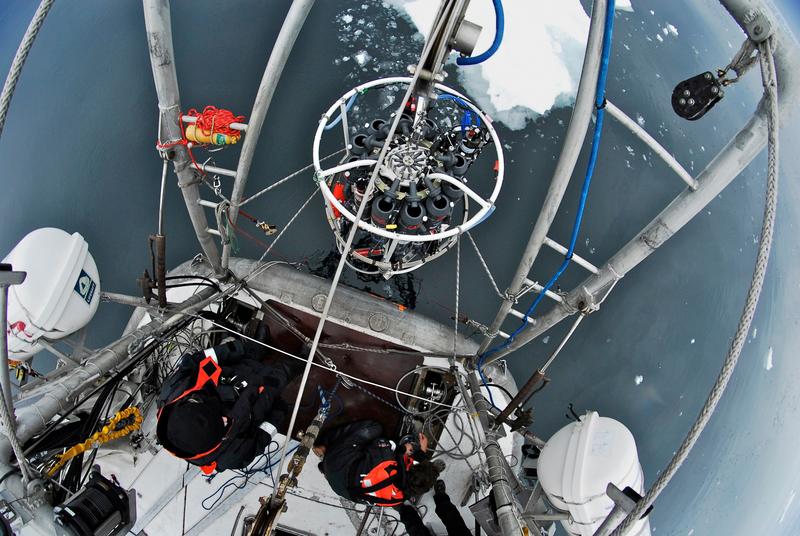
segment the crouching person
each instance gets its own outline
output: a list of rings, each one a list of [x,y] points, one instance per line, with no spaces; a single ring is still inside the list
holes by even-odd
[[[230,469],[240,469],[247,466],[268,447],[271,441],[270,435],[259,427],[266,421],[278,427],[285,414],[285,406],[280,399],[281,392],[302,367],[285,360],[273,365],[262,363],[257,348],[233,340],[198,353],[183,356],[176,371],[163,383],[158,402],[157,436],[164,448],[174,455],[200,467],[205,474]]]
[[[428,440],[424,434],[419,434],[419,444],[414,443],[411,437],[397,445],[382,437],[382,425],[373,421],[357,421],[323,433],[314,449],[315,454],[323,458],[320,468],[333,490],[339,495],[356,502],[385,506],[399,506],[406,500],[416,498],[432,488],[444,466],[442,461],[431,462],[427,456]]]
[[[320,468],[333,490],[338,494],[353,501],[384,507],[394,507],[399,511],[401,521],[410,536],[431,536],[415,507],[405,502],[413,502],[437,484],[436,509],[438,515],[440,501],[446,511],[449,504],[453,523],[449,524],[445,516],[440,515],[448,530],[448,534],[461,536],[469,533],[456,508],[450,502],[444,490],[444,483],[436,480],[445,467],[442,461],[430,461],[427,453],[429,440],[423,433],[419,434],[417,444],[412,436],[405,436],[397,445],[383,437],[381,424],[371,421],[357,421],[332,430],[322,435],[313,451],[323,459]],[[454,522],[458,529],[450,529]]]

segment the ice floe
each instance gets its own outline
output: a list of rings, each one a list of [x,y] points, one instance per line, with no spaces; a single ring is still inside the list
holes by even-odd
[[[479,65],[459,67],[458,72],[459,79],[471,97],[494,118],[514,130],[523,129],[527,121],[547,112],[555,106],[568,104],[575,98],[589,26],[589,18],[578,0],[550,0],[543,3],[524,0],[505,0],[504,7],[506,24],[503,44],[491,59]],[[404,13],[421,32],[429,32],[438,4],[429,0],[384,0]],[[494,37],[494,11],[491,2],[471,2],[466,18],[484,27],[475,49],[477,53],[487,50]],[[618,11],[632,11],[630,0],[619,0],[616,5]]]

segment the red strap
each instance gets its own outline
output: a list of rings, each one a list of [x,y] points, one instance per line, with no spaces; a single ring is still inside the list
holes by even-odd
[[[202,389],[209,380],[216,386],[218,386],[222,370],[217,363],[216,356],[212,348],[205,351],[206,356],[199,364],[197,379],[194,386],[185,391],[170,403],[176,402],[193,392]]]
[[[217,464],[215,460],[209,464],[201,466],[200,468],[202,472],[206,475],[209,475],[213,473],[216,469]]]
[[[205,358],[199,362],[197,379],[193,387],[189,388],[176,398],[163,407],[158,410],[157,417],[159,420],[163,411],[167,406],[175,403],[193,392],[200,390],[210,381],[218,387],[222,371],[218,363],[216,354],[213,348],[204,350]],[[195,460],[206,456],[217,450],[221,445],[221,441],[212,448],[204,452],[191,457],[186,458],[177,454],[173,453],[176,456],[188,460]],[[201,468],[205,474],[210,474],[216,469],[216,461]]]

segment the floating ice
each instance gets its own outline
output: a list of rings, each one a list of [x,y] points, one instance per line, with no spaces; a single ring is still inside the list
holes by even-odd
[[[764,361],[764,366],[765,370],[770,371],[773,367],[773,347],[770,346],[767,354]]]
[[[359,66],[363,66],[372,58],[366,50],[361,50],[353,56],[354,60],[356,61]]]
[[[578,0],[550,0],[544,3],[521,0],[504,2],[506,23],[503,44],[491,59],[479,65],[458,67],[459,79],[471,97],[496,120],[500,121],[513,130],[523,129],[527,121],[548,112],[552,107],[571,103],[577,89],[589,27],[589,18]],[[420,31],[429,32],[439,3],[428,0],[386,0],[387,4],[394,6],[404,13]],[[466,18],[484,27],[475,49],[479,54],[489,47],[494,37],[494,14],[492,2],[471,2]],[[620,11],[632,11],[630,0],[619,0],[616,6]]]
[[[677,28],[673,25],[669,23],[667,23],[665,30],[665,35],[671,35],[675,37],[679,36]]]
[[[630,0],[618,0],[615,5],[617,11],[632,12],[633,12],[633,8],[631,4]]]
[[[644,127],[645,123],[646,122],[644,117],[639,113],[637,113],[636,119],[637,123],[641,126]]]
[[[637,386],[640,385],[643,381],[643,377],[642,375],[638,375],[634,377],[634,382]]]
[[[695,344],[695,342],[696,342],[694,338],[693,337],[690,341],[690,344]]]
[[[353,16],[350,14],[345,14],[341,16],[342,23],[349,24],[353,21]]]

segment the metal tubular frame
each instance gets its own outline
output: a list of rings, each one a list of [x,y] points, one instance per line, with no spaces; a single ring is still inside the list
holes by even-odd
[[[519,483],[514,476],[506,468],[504,455],[498,441],[498,431],[490,426],[489,403],[483,395],[480,389],[480,382],[474,370],[467,375],[472,403],[480,417],[478,426],[482,429],[484,437],[482,443],[486,459],[487,469],[497,510],[496,509],[497,520],[503,536],[509,536],[520,533],[519,527],[522,522],[522,517],[515,500],[515,496],[509,478],[514,481],[515,487],[519,487]]]
[[[621,124],[627,128],[642,141],[674,171],[692,190],[696,190],[698,185],[696,180],[692,176],[674,157],[670,152],[659,143],[642,127],[611,102],[606,100],[606,111]]]
[[[277,86],[291,51],[315,0],[293,0],[272,50],[259,87],[256,96],[247,126],[247,134],[244,139],[238,163],[231,196],[231,204],[228,210],[228,217],[234,226],[238,217],[239,209],[247,182],[259,136]],[[227,270],[232,246],[228,243],[223,245],[221,264],[223,270]]]
[[[598,273],[590,276],[565,296],[563,302],[555,304],[550,310],[536,317],[534,322],[519,334],[511,344],[495,353],[486,360],[486,365],[502,358],[536,338],[569,316],[584,309],[595,310],[610,287],[645,259],[699,213],[747,167],[766,145],[767,131],[766,101],[762,98],[750,120],[716,156],[696,178],[697,189],[686,188],[641,231],[599,268]],[[759,13],[770,16],[777,44],[775,54],[781,108],[785,117],[788,111],[796,106],[799,91],[800,52],[790,32],[777,17],[772,17],[772,12],[764,0],[720,0],[720,2],[747,34],[749,22]],[[518,275],[527,273],[544,240],[535,233],[545,217],[552,220],[543,208],[512,283],[512,291]],[[501,325],[512,302],[507,298],[502,304],[490,331],[495,332]],[[487,338],[479,351],[484,352],[491,340]],[[545,209],[551,209],[549,194]]]
[[[502,303],[489,328],[489,336],[485,337],[477,352],[482,353],[487,350],[515,302],[515,297],[522,289],[557,213],[581,151],[594,108],[595,92],[599,71],[604,31],[604,21],[608,6],[607,0],[594,0],[585,56],[573,111],[565,136],[563,148],[556,166],[549,188],[517,270],[513,277]]]
[[[0,267],[0,327],[3,331],[0,334],[0,390],[2,390],[2,399],[0,403],[5,404],[10,415],[14,416],[14,406],[10,379],[8,349],[7,330],[8,323],[7,318],[7,310],[8,292],[9,286],[21,284],[25,280],[26,276],[25,272],[12,271],[11,266],[4,264]],[[13,434],[14,430],[8,430],[7,433]]]
[[[179,142],[183,139],[180,123],[181,117],[180,98],[174,57],[169,0],[143,0],[143,6],[149,53],[159,105],[159,139],[161,143]],[[176,144],[168,149],[175,154],[171,159],[193,228],[204,254],[218,275],[224,272],[221,268],[219,251],[211,235],[206,232],[208,222],[202,207],[197,203],[200,199],[197,171],[193,166],[186,145]]]
[[[124,362],[129,355],[129,346],[133,343],[157,336],[170,328],[185,316],[203,308],[221,296],[216,290],[211,288],[202,290],[177,306],[175,312],[164,318],[155,318],[145,325],[128,333],[110,345],[93,353],[84,360],[82,365],[72,368],[69,374],[42,384],[48,393],[34,404],[28,405],[23,403],[17,406],[17,435],[22,443],[37,434],[58,413],[68,407],[65,403],[78,398],[82,392],[92,386],[96,380]],[[0,441],[0,460],[5,460],[8,446],[5,441]],[[35,391],[30,391],[24,400],[35,396]]]
[[[433,180],[442,180],[461,190],[481,207],[479,211],[466,221],[445,231],[434,234],[412,235],[389,231],[364,220],[360,220],[335,197],[325,181],[320,181],[319,185],[328,206],[333,207],[352,223],[356,222],[360,229],[383,238],[405,242],[429,242],[442,240],[460,235],[478,225],[490,216],[494,210],[494,204],[502,188],[505,169],[504,157],[501,144],[491,119],[465,96],[452,88],[437,83],[431,84],[431,88],[453,95],[462,99],[472,111],[476,113],[487,128],[494,144],[497,163],[496,176],[491,194],[485,200],[464,183],[444,173],[431,173],[427,175]],[[321,168],[320,146],[325,127],[338,110],[344,119],[346,112],[341,109],[342,103],[346,102],[352,97],[373,88],[396,84],[409,85],[413,78],[405,77],[388,77],[371,81],[354,87],[333,103],[321,117],[313,142],[313,158],[317,177],[325,178],[347,170],[362,167],[371,167],[377,165],[377,161],[373,159],[364,159],[337,165],[327,169]]]

